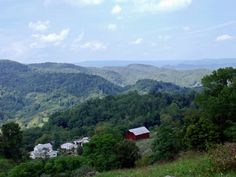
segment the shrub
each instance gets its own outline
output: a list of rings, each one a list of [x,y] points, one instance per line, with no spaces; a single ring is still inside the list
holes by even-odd
[[[216,145],[216,147],[214,149],[210,150],[209,154],[210,160],[212,164],[212,169],[213,171],[222,172],[229,170],[232,170],[236,168],[236,143],[227,143],[229,144],[221,145]]]
[[[48,174],[61,173],[63,172],[72,171],[77,169],[81,167],[82,163],[81,157],[73,157],[67,156],[69,157],[62,157],[64,156],[48,160],[46,163],[44,168],[47,175]]]
[[[38,161],[34,161],[23,163],[13,168],[9,173],[9,177],[37,177],[44,173],[43,169],[44,171],[44,163],[40,160],[36,160]]]

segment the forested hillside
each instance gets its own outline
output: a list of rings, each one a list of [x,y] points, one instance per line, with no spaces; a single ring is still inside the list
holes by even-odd
[[[0,103],[0,115],[1,120],[12,118],[17,118],[18,121],[27,123],[33,119],[30,123],[31,126],[38,126],[45,117],[47,119],[49,114],[72,106],[93,97],[101,97],[107,95],[113,95],[122,92],[123,88],[119,87],[100,77],[91,75],[70,73],[49,73],[37,72],[25,65],[9,61],[0,61],[0,97],[1,95]]]
[[[92,75],[96,75],[100,76],[117,85],[124,86],[131,85],[135,84],[138,80],[149,79],[166,82],[170,82],[180,86],[187,87],[192,87],[199,86],[201,81],[202,77],[210,73],[212,71],[205,69],[183,70],[179,70],[163,68],[159,68],[154,66],[148,65],[135,64],[129,65],[125,67],[105,67],[101,68],[91,67],[86,68],[70,64],[46,63],[40,64],[33,64],[29,66],[33,68],[42,72],[49,72],[78,73],[84,73]]]
[[[71,109],[51,115],[48,122],[43,126],[41,130],[37,129],[29,130],[26,132],[32,139],[27,139],[27,142],[32,142],[36,141],[39,143],[47,143],[45,142],[54,140],[56,146],[62,142],[84,135],[92,136],[95,132],[95,128],[97,125],[107,123],[113,126],[113,128],[119,130],[122,135],[128,128],[143,126],[150,128],[160,124],[162,119],[170,117],[174,120],[181,122],[183,118],[185,109],[191,106],[192,100],[194,99],[195,93],[182,94],[178,93],[174,94],[153,92],[149,94],[141,95],[136,92],[131,92],[131,93],[115,96],[108,96],[103,99],[90,100]]]
[[[103,74],[108,75],[113,82],[118,82],[121,84],[116,85],[99,76],[93,75],[90,71],[100,70],[98,69],[85,68],[70,64],[62,64],[50,63],[26,65],[11,61],[5,60],[0,60],[0,97],[1,95],[0,104],[0,122],[4,122],[8,119],[14,119],[23,126],[29,127],[36,126],[41,126],[47,121],[49,116],[53,113],[62,110],[67,109],[79,103],[81,103],[92,98],[103,97],[107,95],[113,95],[125,93],[132,91],[137,91],[141,94],[152,92],[166,92],[170,93],[175,92],[181,93],[190,91],[190,89],[180,87],[174,84],[161,82],[148,79],[144,80],[139,80],[136,84],[123,87],[118,85],[122,85],[120,79],[114,71],[104,71]]]
[[[59,111],[51,115],[48,121],[41,127],[26,129],[22,131],[18,124],[12,122],[4,124],[1,128],[0,145],[0,164],[5,167],[0,170],[0,176],[19,177],[26,177],[47,175],[53,177],[64,175],[69,177],[94,175],[101,176],[139,176],[146,175],[153,176],[157,174],[181,176],[220,176],[235,176],[236,133],[235,128],[236,122],[235,118],[236,98],[236,68],[226,68],[215,71],[202,79],[203,88],[198,92],[183,89],[171,84],[158,82],[149,80],[139,81],[135,87],[141,89],[139,91],[93,99],[77,105],[64,111]],[[59,150],[59,156],[51,159],[40,157],[45,159],[28,160],[28,152],[33,150],[33,147],[40,143],[51,143],[55,149]],[[151,132],[151,138],[146,140],[150,143],[127,141],[124,136],[128,129],[145,125]],[[75,140],[85,136],[89,136],[89,142],[77,148],[75,154],[66,153],[59,148],[61,144]],[[145,166],[146,172],[143,168],[110,172],[102,172],[118,169],[134,168],[135,167]],[[144,87],[145,83],[151,91],[147,93]],[[144,148],[148,149],[148,153],[142,153]],[[160,166],[163,161],[167,164]],[[171,93],[169,88],[174,89]]]

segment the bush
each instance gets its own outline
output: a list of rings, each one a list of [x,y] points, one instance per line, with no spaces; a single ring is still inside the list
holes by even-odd
[[[5,159],[0,159],[0,173],[4,173],[9,171],[10,169],[14,167],[15,163],[13,161]]]
[[[65,157],[61,156],[63,157],[52,158],[54,159],[49,159],[48,161],[40,160],[29,161],[24,163],[22,163],[12,169],[9,173],[9,177],[38,177],[42,175],[47,176],[47,175],[52,176],[60,176],[64,174],[68,177],[74,170],[79,169],[82,165],[82,161],[81,157]]]
[[[40,160],[36,160],[38,161],[34,161],[23,163],[15,167],[10,171],[9,176],[10,177],[39,177],[42,173],[43,175],[44,169],[44,163]]]
[[[218,172],[223,172],[229,170],[235,170],[236,168],[236,143],[227,143],[229,144],[222,145],[218,145],[213,149],[209,152],[210,162],[211,160],[212,166],[212,170]]]
[[[45,173],[48,174],[60,173],[70,171],[70,172],[77,169],[81,167],[82,163],[81,157],[62,157],[64,156],[48,160],[45,165],[44,170],[45,168]]]

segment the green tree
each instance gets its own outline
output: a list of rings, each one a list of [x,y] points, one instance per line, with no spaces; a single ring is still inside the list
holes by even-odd
[[[202,79],[202,83],[204,87],[204,91],[197,96],[196,103],[199,105],[203,112],[204,117],[211,120],[214,124],[218,126],[220,131],[220,137],[221,141],[227,140],[223,132],[234,123],[236,122],[236,68],[224,68],[213,72],[210,76],[206,76]]]
[[[117,148],[117,157],[121,168],[131,168],[135,166],[136,159],[137,160],[138,160],[140,156],[139,151],[139,149],[134,142],[124,140],[118,144],[116,148]]]
[[[152,148],[153,152],[153,161],[166,160],[168,160],[173,159],[177,152],[178,152],[177,141],[176,133],[174,129],[171,125],[167,124],[163,124],[159,126],[157,130],[155,139],[154,140]]]
[[[209,120],[204,117],[196,117],[197,120],[192,124],[188,125],[188,127],[187,127],[184,139],[186,141],[184,141],[188,148],[194,149],[205,150],[206,150],[207,146],[217,143],[219,139],[219,130],[216,125],[215,125]]]
[[[1,129],[2,133],[1,138],[2,140],[0,145],[2,150],[3,155],[7,158],[11,159],[18,160],[21,158],[22,152],[21,154],[22,140],[22,133],[18,124],[12,122],[10,123],[4,124]]]
[[[117,168],[119,167],[119,163],[117,159],[116,149],[116,145],[122,140],[115,138],[117,137],[112,134],[100,134],[92,137],[90,142],[84,145],[84,149],[83,156],[87,158],[88,162],[88,164],[100,171],[108,170]]]

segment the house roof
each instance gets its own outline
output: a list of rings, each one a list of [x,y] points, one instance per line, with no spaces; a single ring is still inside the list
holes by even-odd
[[[138,135],[147,134],[145,133],[150,133],[150,132],[147,128],[143,126],[143,127],[136,128],[132,129],[129,129],[129,132],[131,132],[135,135],[137,136]]]
[[[78,148],[76,147],[78,146],[72,143],[65,143],[61,145],[61,149],[65,149],[70,150],[74,148]]]
[[[52,145],[49,143],[45,144],[39,144],[33,148],[35,149],[33,150],[41,150],[46,148],[47,149],[52,149]]]

